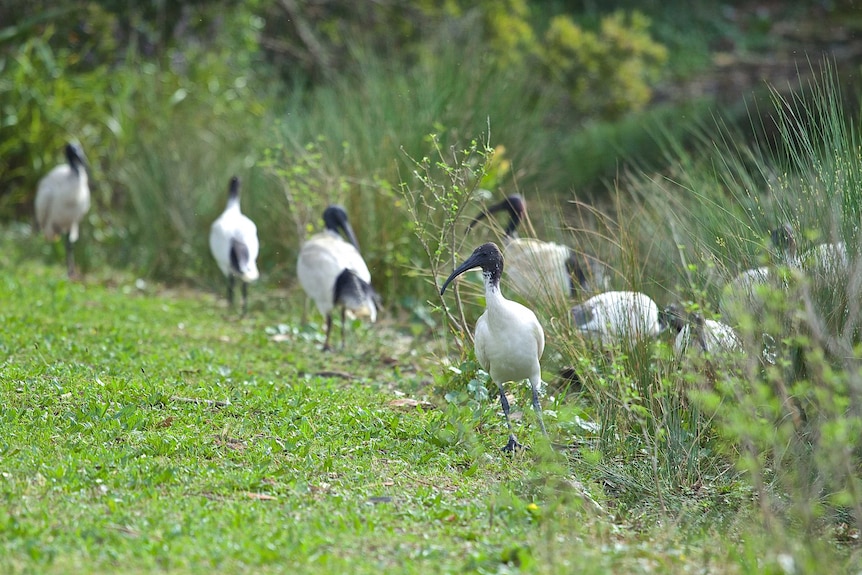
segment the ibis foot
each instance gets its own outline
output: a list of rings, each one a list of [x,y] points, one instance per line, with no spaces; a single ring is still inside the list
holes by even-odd
[[[504,453],[511,454],[525,450],[531,449],[529,447],[519,443],[513,436],[509,438],[508,443],[501,449]]]

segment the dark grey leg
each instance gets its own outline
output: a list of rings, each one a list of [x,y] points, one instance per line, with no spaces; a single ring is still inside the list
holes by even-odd
[[[329,344],[331,328],[332,326],[332,316],[330,312],[326,317],[326,332],[325,343],[323,349],[325,351],[331,351],[331,348]]]
[[[75,276],[75,268],[74,259],[73,244],[70,239],[70,235],[65,233],[64,238],[64,242],[66,259],[67,269],[67,274],[70,279]]]
[[[232,307],[234,302],[234,285],[235,279],[233,275],[229,274],[228,276],[227,299],[230,307]]]
[[[547,437],[547,432],[543,420],[541,407],[539,403],[538,390],[538,385],[531,381],[532,397],[532,402],[533,408],[538,418],[541,429],[544,435]]]
[[[341,350],[343,350],[345,345],[345,330],[346,312],[346,308],[342,306],[341,315]]]
[[[248,285],[246,282],[242,282],[241,290],[242,292],[242,314],[245,315],[248,310]]]
[[[522,449],[524,446],[517,441],[509,418],[510,406],[505,394],[504,388],[498,382],[498,387],[500,396],[500,400],[509,432],[509,436],[507,444],[502,449],[504,452],[511,453],[518,449]]]

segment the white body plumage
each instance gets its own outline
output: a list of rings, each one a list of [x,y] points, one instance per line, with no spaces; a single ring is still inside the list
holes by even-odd
[[[529,379],[532,391],[532,403],[542,430],[546,433],[538,397],[542,385],[540,360],[545,346],[544,332],[534,312],[521,304],[507,299],[501,293],[499,284],[503,269],[503,255],[494,243],[487,243],[477,248],[470,257],[450,275],[443,285],[441,295],[454,278],[477,266],[482,268],[484,283],[486,309],[477,321],[474,334],[475,353],[478,362],[490,375],[499,388],[501,404],[509,430],[509,441],[503,450],[512,451],[522,446],[516,440],[509,418],[509,404],[502,384],[508,382]]]
[[[230,193],[225,210],[213,223],[210,230],[209,241],[210,250],[220,270],[225,277],[233,275],[245,282],[253,282],[259,278],[259,272],[256,261],[259,254],[259,242],[255,223],[241,212],[240,201],[238,193],[238,178],[231,178],[231,189],[236,191]]]
[[[730,326],[716,320],[704,319],[702,325],[693,325],[689,322],[684,325],[675,338],[675,351],[681,355],[694,346],[711,355],[722,353],[742,351],[742,343],[734,329]]]
[[[625,291],[613,291],[599,294],[572,308],[571,313],[575,325],[582,333],[604,345],[615,345],[625,339],[632,343],[641,338],[657,335],[659,331],[659,309],[655,302],[644,293]]]
[[[57,237],[68,233],[71,242],[77,241],[79,234],[78,224],[90,208],[90,193],[86,171],[81,169],[76,173],[68,163],[54,167],[39,183],[35,201],[35,207],[38,224],[48,241],[54,241]]]
[[[337,278],[345,270],[350,270],[360,279],[370,284],[371,276],[367,266],[358,250],[334,231],[327,230],[311,236],[301,248],[297,264],[297,272],[300,283],[308,296],[314,301],[319,312],[324,316],[329,316],[336,304],[334,291]],[[367,317],[371,322],[375,322],[377,313],[372,301],[366,302],[362,306],[349,310],[359,317]]]
[[[328,350],[332,323],[332,312],[335,307],[342,307],[342,348],[344,344],[344,327],[346,311],[356,316],[366,318],[372,323],[376,321],[379,299],[371,284],[371,276],[368,268],[360,253],[356,238],[343,207],[331,204],[322,214],[326,229],[308,239],[301,247],[297,262],[297,275],[300,283],[306,293],[315,303],[319,311],[326,319],[326,337],[323,349]],[[340,236],[339,229],[346,235],[347,241]]]
[[[744,270],[738,274],[724,286],[721,297],[720,306],[723,317],[738,321],[743,314],[758,316],[762,312],[765,305],[762,295],[758,293],[764,286],[772,285],[776,287],[785,284],[786,278],[781,276],[780,269],[774,264],[782,264],[788,268],[800,268],[800,261],[797,257],[797,249],[792,227],[786,223],[770,232],[771,254],[772,264]]]
[[[750,313],[755,315],[759,314],[764,304],[761,297],[758,293],[762,286],[770,285],[770,276],[775,273],[766,266],[748,269],[741,272],[725,285],[721,293],[720,307],[722,314],[725,318],[739,318],[741,314]]]
[[[541,380],[540,360],[543,353],[545,342],[543,330],[534,312],[521,304],[507,299],[501,293],[498,286],[492,286],[485,282],[486,311],[477,320],[475,331],[475,351],[478,362],[490,375],[495,382],[502,383],[513,381],[518,382],[528,379],[532,382]]]
[[[604,265],[596,259],[585,254],[576,252],[568,246],[536,239],[517,237],[517,230],[526,213],[526,204],[520,195],[512,195],[489,207],[473,220],[468,229],[490,214],[505,210],[511,217],[505,229],[503,255],[506,263],[504,273],[505,283],[515,293],[525,299],[545,304],[564,302],[579,288],[590,293],[607,287]]]
[[[64,236],[68,271],[71,277],[74,273],[74,260],[71,246],[79,238],[79,223],[90,208],[90,191],[83,153],[74,144],[66,144],[65,151],[68,163],[57,166],[39,181],[35,198],[35,212],[37,224],[49,241],[54,241],[59,236]]]
[[[822,279],[833,279],[840,276],[848,270],[849,262],[846,246],[842,241],[837,243],[829,243],[819,244],[804,253],[800,258],[800,263],[805,270],[815,278]]]
[[[572,280],[567,265],[572,252],[567,246],[535,239],[521,238],[509,238],[504,243],[503,253],[506,264],[504,276],[513,292],[527,299],[533,299],[540,295],[552,301],[564,301],[570,297],[572,290]]]

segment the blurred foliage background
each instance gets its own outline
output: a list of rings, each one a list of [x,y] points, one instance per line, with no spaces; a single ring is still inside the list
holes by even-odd
[[[330,200],[347,204],[378,287],[390,303],[408,303],[420,280],[403,271],[419,257],[398,188],[412,179],[413,161],[431,153],[433,138],[445,151],[484,137],[498,154],[482,185],[497,196],[519,190],[534,204],[559,206],[572,198],[601,205],[624,165],[660,170],[669,160],[667,141],[685,142],[696,129],[708,124],[718,106],[746,125],[750,114],[738,103],[765,88],[765,81],[799,84],[800,58],[831,52],[839,63],[855,62],[858,52],[851,31],[861,12],[850,1],[784,3],[616,1],[440,0],[355,2],[344,0],[46,1],[0,0],[0,221],[28,223],[37,182],[61,158],[64,141],[80,141],[89,159],[94,199],[80,247],[84,268],[106,265],[133,268],[139,275],[215,287],[217,271],[208,256],[205,231],[223,207],[228,178],[237,173],[244,180],[244,209],[258,224],[262,240],[261,269],[274,283],[291,283],[299,239],[319,224],[319,213]],[[560,235],[567,215],[558,211],[537,227],[547,236]],[[35,241],[33,249],[51,255],[51,247]]]

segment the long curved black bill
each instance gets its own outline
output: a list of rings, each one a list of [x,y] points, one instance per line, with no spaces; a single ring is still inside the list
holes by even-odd
[[[448,286],[454,279],[467,271],[481,266],[482,262],[482,257],[474,253],[466,261],[453,271],[444,283],[439,294],[442,296]]]
[[[357,251],[361,251],[359,247],[357,239],[351,225],[350,225],[349,221],[345,221],[340,224],[351,244],[353,244]]]

